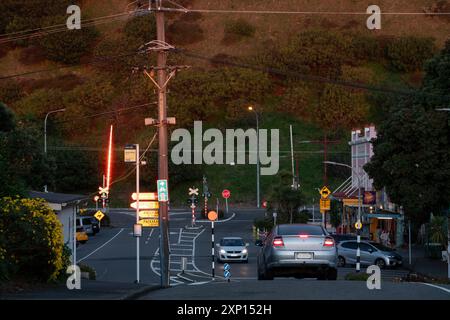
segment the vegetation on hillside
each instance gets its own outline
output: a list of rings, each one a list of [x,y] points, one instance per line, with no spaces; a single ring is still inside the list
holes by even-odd
[[[305,127],[314,138],[347,139],[349,129],[371,122],[380,123],[397,97],[338,84],[343,81],[355,84],[387,86],[391,89],[408,88],[414,74],[416,84],[421,82],[423,64],[436,53],[435,40],[417,35],[390,36],[360,32],[355,29],[312,25],[299,32],[285,32],[282,37],[261,37],[263,24],[249,18],[227,19],[226,23],[214,24],[215,36],[229,52],[218,55],[236,64],[249,64],[251,68],[190,58],[181,51],[169,53],[169,64],[193,65],[193,68],[179,71],[169,84],[168,104],[170,116],[177,117],[177,127],[190,127],[194,120],[202,120],[210,127],[226,128],[237,127],[254,127],[254,119],[246,113],[246,106],[253,103],[265,116],[264,121],[280,127],[285,133],[290,123]],[[81,64],[78,68],[49,74],[48,79],[10,80],[0,82],[0,100],[13,110],[16,116],[16,129],[2,135],[4,143],[12,143],[12,135],[25,134],[23,127],[41,128],[45,113],[57,107],[65,107],[67,111],[53,118],[61,121],[52,127],[53,136],[62,138],[53,140],[66,150],[51,151],[44,162],[40,150],[42,134],[35,130],[19,140],[30,144],[29,150],[34,150],[33,165],[45,172],[47,183],[57,191],[73,191],[88,190],[101,175],[98,164],[103,162],[103,154],[96,152],[83,152],[67,145],[80,144],[87,147],[102,145],[104,133],[110,122],[118,129],[115,144],[118,149],[126,143],[137,142],[147,145],[150,130],[142,125],[142,115],[156,117],[155,106],[150,105],[137,109],[89,117],[93,114],[109,112],[156,101],[155,89],[148,77],[139,72],[133,73],[134,67],[141,68],[155,63],[155,54],[136,54],[138,48],[156,37],[155,20],[153,14],[133,17],[103,33],[94,28],[84,28],[79,32],[63,32],[13,44],[9,50],[19,47],[30,50],[23,56],[33,58],[33,53],[62,64]],[[69,1],[39,0],[32,2],[5,0],[0,3],[0,33],[20,31],[65,22],[63,14]],[[178,46],[189,49],[210,40],[211,17],[201,14],[168,15],[167,39]],[[218,166],[198,168],[171,166],[175,178],[170,187],[183,188],[205,172],[216,177],[223,184],[230,184],[237,178],[245,186],[238,192],[249,201],[254,197],[251,167],[233,168],[237,176],[223,174],[223,167]],[[321,155],[302,155],[301,165],[309,169],[302,182],[309,202],[315,187],[321,184]],[[442,61],[429,63],[422,90],[439,93],[449,89],[435,85],[447,75],[440,73]],[[38,188],[43,182],[43,178],[35,177],[35,181],[27,181],[27,170],[20,178],[22,188]],[[144,181],[153,184],[156,158],[152,155],[147,166]],[[262,185],[267,195],[276,178],[263,177]],[[117,154],[116,177],[128,170]],[[229,54],[237,46],[248,48],[250,44],[253,49],[234,56]],[[10,154],[0,153],[4,164],[19,152],[9,148]],[[63,174],[74,174],[81,179],[52,179]],[[175,190],[173,194],[182,200],[183,192]],[[287,159],[282,158],[282,167],[289,168]],[[288,150],[288,143],[285,139],[282,143],[284,149]],[[116,184],[118,188],[128,188],[127,184]],[[96,62],[87,66],[81,62]],[[296,151],[304,146],[296,144]],[[76,162],[78,169],[70,169]],[[335,174],[335,168],[330,168],[330,173]],[[346,152],[345,145],[339,151]]]

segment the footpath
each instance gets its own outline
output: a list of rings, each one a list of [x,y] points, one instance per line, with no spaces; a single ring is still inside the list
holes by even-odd
[[[426,252],[423,246],[419,245],[412,245],[411,264],[410,266],[409,261],[409,254],[408,247],[402,248],[397,248],[396,251],[403,256],[403,266],[408,269],[413,273],[421,274],[430,278],[441,279],[448,279],[448,267],[447,262],[445,262],[440,259],[434,259],[427,257]]]
[[[154,285],[110,282],[94,280],[88,280],[82,279],[81,284],[81,289],[77,290],[78,289],[68,290],[65,284],[57,285],[51,285],[33,289],[29,289],[13,292],[0,292],[0,300],[130,300],[135,299],[140,296],[161,288],[159,284],[152,284]]]

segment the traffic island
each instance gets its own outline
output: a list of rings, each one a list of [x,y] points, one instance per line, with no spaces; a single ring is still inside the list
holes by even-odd
[[[414,272],[410,273],[406,276],[401,279],[402,282],[418,282],[434,284],[446,284],[450,285],[450,279],[441,278],[437,277],[433,277],[418,273],[412,273]]]
[[[359,272],[361,273],[352,272],[354,273],[349,273],[345,276],[345,280],[352,281],[367,281],[370,275],[364,272]]]

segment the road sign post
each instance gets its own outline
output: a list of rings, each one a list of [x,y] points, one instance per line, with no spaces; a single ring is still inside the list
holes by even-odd
[[[211,222],[211,234],[212,248],[211,252],[212,258],[212,280],[215,280],[215,249],[214,230],[214,222],[217,218],[218,216],[217,212],[213,211],[210,211],[208,214],[208,218]]]
[[[228,280],[226,281],[230,282],[231,272],[230,273],[231,267],[228,263],[225,263],[224,266],[224,277]]]
[[[192,215],[191,226],[194,227],[195,227],[195,212],[197,197],[195,196],[198,196],[198,188],[192,187],[193,188],[189,188],[189,193],[187,194],[191,196],[191,198],[189,199],[190,205],[190,207],[192,211]]]
[[[331,193],[327,186],[323,186],[320,190],[319,192],[321,196],[320,203],[320,211],[322,214],[322,223],[324,228],[326,229],[326,214],[329,209],[330,211],[330,201],[329,197]]]
[[[226,189],[222,191],[222,195],[225,200],[226,206],[226,212],[228,215],[228,199],[231,195],[231,192],[227,189]]]

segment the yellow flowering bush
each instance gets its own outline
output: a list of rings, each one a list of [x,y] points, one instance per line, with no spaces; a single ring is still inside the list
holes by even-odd
[[[0,199],[0,279],[4,280],[18,278],[42,281],[55,281],[64,270],[67,259],[63,253],[64,247],[62,230],[62,226],[56,215],[43,199],[33,199],[5,197]]]

